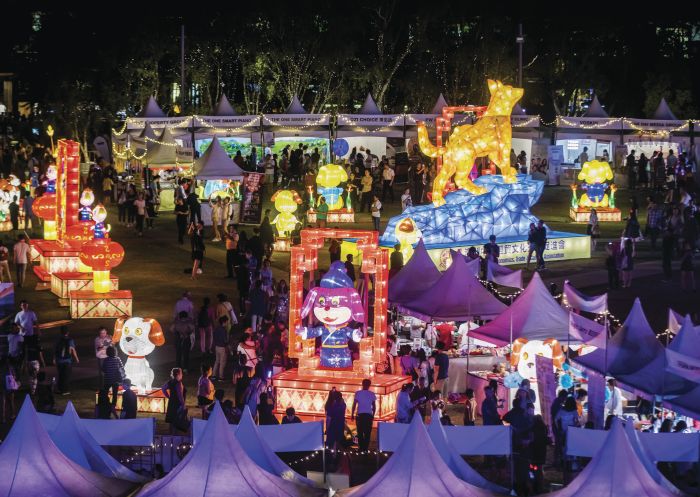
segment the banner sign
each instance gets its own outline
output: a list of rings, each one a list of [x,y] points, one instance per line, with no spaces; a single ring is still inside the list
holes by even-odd
[[[595,322],[573,312],[569,312],[569,334],[572,341],[582,342],[588,345],[603,349],[606,347],[606,342],[605,325]]]
[[[694,382],[700,382],[700,359],[682,354],[666,348],[667,370],[677,375]]]
[[[152,128],[162,128],[166,126],[170,127],[187,128],[191,126],[192,122],[192,118],[189,115],[184,117],[173,117],[151,118],[143,118],[133,117],[127,119],[127,129],[131,130],[138,129],[144,129],[146,122],[148,122]]]
[[[622,126],[622,119],[618,118],[603,118],[581,117],[570,117],[558,116],[556,120],[556,125],[558,129],[576,129],[589,130],[593,129],[598,130],[620,130]]]
[[[551,418],[551,412],[550,408],[556,397],[556,392],[557,382],[554,373],[553,359],[537,355],[535,357],[535,363],[537,383],[538,393],[540,404],[540,410],[545,423],[551,431],[553,421]]]
[[[241,224],[260,224],[261,222],[263,204],[262,199],[262,186],[265,175],[262,173],[244,172],[243,191],[243,196],[241,208]]]
[[[607,309],[607,293],[597,296],[588,296],[581,293],[577,290],[567,280],[564,282],[563,291],[564,295],[569,306],[580,311],[584,311],[597,314],[603,314]]]
[[[603,429],[604,424],[605,388],[605,376],[592,370],[587,370],[588,378],[588,416],[587,421],[592,422],[595,429]]]
[[[221,128],[225,129],[230,128],[237,128],[235,129],[245,128],[244,132],[254,132],[259,131],[260,125],[260,116],[256,115],[244,115],[240,116],[194,116],[194,127],[215,128]]]
[[[559,177],[561,173],[561,165],[564,161],[564,150],[562,145],[549,145],[547,151],[548,173],[548,185],[559,185]]]
[[[637,131],[664,131],[669,132],[673,131],[680,132],[687,132],[689,128],[689,121],[649,119],[629,118],[625,118],[623,121],[623,129]]]
[[[262,116],[263,120],[263,126],[268,127],[305,128],[328,127],[330,122],[330,114],[287,114],[275,115],[267,114]]]

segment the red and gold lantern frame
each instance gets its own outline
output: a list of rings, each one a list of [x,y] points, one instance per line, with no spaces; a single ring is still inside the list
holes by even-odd
[[[373,350],[372,355],[374,363],[382,363],[385,359],[387,331],[388,287],[388,269],[389,255],[387,251],[380,248],[378,242],[379,235],[376,231],[324,228],[302,229],[301,234],[301,244],[291,247],[290,277],[289,328],[289,356],[297,358],[303,356],[304,341],[293,331],[302,324],[300,313],[304,298],[304,273],[309,272],[309,281],[314,282],[314,272],[318,266],[318,250],[323,247],[326,239],[356,239],[357,250],[361,252],[362,262],[361,271],[365,277],[365,289],[369,281],[370,274],[374,274],[374,291],[375,295],[373,328],[374,334],[372,341]]]
[[[125,252],[123,247],[118,243],[113,241],[108,238],[91,240],[83,244],[80,254],[80,261],[93,269],[93,291],[96,293],[107,293],[111,291],[110,271],[119,265],[123,261]]]

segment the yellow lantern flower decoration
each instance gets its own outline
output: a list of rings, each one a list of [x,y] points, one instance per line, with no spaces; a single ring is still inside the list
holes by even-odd
[[[342,198],[343,188],[339,188],[340,184],[348,180],[348,176],[343,166],[335,164],[326,164],[320,168],[316,178],[316,182],[320,187],[318,190],[318,197],[323,196],[328,204],[329,210],[337,210],[342,208],[344,204]]]
[[[453,177],[457,187],[478,195],[486,193],[485,188],[475,185],[469,177],[476,158],[486,157],[499,167],[505,183],[515,183],[517,171],[510,165],[510,153],[512,138],[512,132],[510,118],[513,107],[523,94],[523,89],[504,85],[500,81],[488,80],[488,85],[491,96],[489,104],[482,116],[475,124],[455,127],[445,147],[435,146],[431,143],[424,123],[418,124],[418,142],[423,153],[432,158],[442,157],[443,163],[434,181],[432,196],[432,201],[436,207],[445,204],[444,196],[446,188]],[[441,117],[439,122],[445,122]]]
[[[395,235],[401,246],[400,250],[403,256],[405,264],[410,259],[414,252],[413,245],[418,242],[421,236],[421,233],[413,220],[409,216],[400,221],[395,228]]]
[[[276,227],[279,236],[285,237],[289,235],[299,221],[293,213],[297,210],[297,206],[302,203],[302,199],[295,190],[279,190],[272,195],[271,200],[274,202],[275,208],[279,213],[272,222]]]
[[[613,180],[614,175],[609,163],[603,161],[593,160],[583,164],[581,172],[578,175],[578,179],[585,182],[582,188],[586,190],[579,200],[579,206],[592,208],[601,207],[607,207],[611,204],[608,196],[605,192],[608,186],[606,182]]]

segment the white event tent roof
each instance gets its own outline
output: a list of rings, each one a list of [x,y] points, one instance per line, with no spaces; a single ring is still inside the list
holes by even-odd
[[[202,156],[195,161],[193,172],[195,177],[200,180],[242,179],[244,175],[244,171],[230,158],[219,142],[218,138],[214,136],[210,145]]]

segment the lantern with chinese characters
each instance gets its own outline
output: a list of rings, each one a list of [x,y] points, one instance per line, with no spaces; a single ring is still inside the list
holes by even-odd
[[[35,200],[32,206],[33,213],[44,221],[44,240],[57,240],[57,227],[56,223],[57,207],[56,203],[57,201],[55,193],[46,193]]]
[[[95,198],[94,194],[91,189],[87,188],[83,190],[81,195],[80,202],[81,207],[79,210],[79,214],[78,218],[80,222],[91,221],[92,219],[92,210],[91,205],[95,202]]]
[[[276,227],[278,232],[278,236],[287,237],[294,229],[298,221],[294,213],[297,209],[298,204],[301,204],[302,200],[296,191],[292,190],[281,190],[274,193],[271,199],[274,202],[275,208],[279,213],[272,222]]]
[[[343,205],[342,193],[345,192],[343,188],[339,187],[340,184],[348,180],[348,176],[343,166],[335,164],[328,164],[321,167],[318,172],[316,179],[316,183],[320,186],[318,189],[318,195],[324,197],[328,206],[330,211],[341,209]]]

